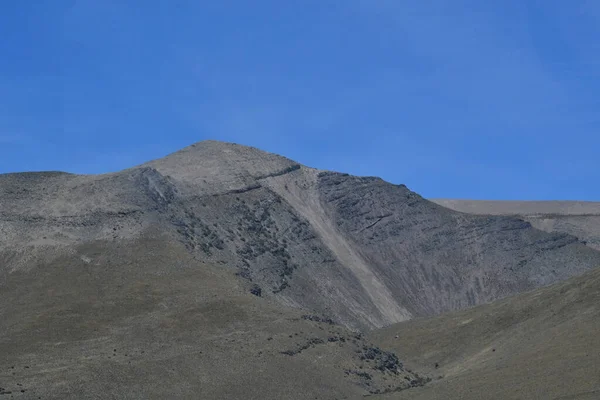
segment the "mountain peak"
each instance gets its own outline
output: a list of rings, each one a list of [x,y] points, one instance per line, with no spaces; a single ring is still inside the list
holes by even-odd
[[[210,140],[206,140],[194,144],[160,159],[152,161],[141,166],[154,168],[159,172],[191,187],[196,191],[217,193],[226,191],[237,190],[255,184],[256,179],[267,176],[274,175],[291,168],[299,168],[299,164],[287,158],[252,147],[233,143]]]
[[[222,151],[228,149],[232,150],[235,149],[241,150],[242,149],[250,150],[251,149],[260,150],[251,146],[244,145],[233,142],[222,141],[210,139],[206,139],[192,144],[178,151],[178,152],[185,151],[195,151],[201,149],[209,149],[213,151]]]

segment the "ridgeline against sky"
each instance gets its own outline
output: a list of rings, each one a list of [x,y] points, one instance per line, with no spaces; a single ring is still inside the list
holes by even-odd
[[[460,1],[402,2],[375,0],[280,2],[275,0],[251,2],[160,2],[66,1],[4,2],[0,9],[0,172],[51,170],[88,173],[115,171],[167,154],[196,141],[211,138],[256,146],[319,168],[381,177],[394,183],[403,183],[427,197],[505,199],[563,199],[598,200],[600,189],[591,183],[600,181],[598,96],[600,89],[600,3],[591,1],[556,2],[510,1],[488,3]]]

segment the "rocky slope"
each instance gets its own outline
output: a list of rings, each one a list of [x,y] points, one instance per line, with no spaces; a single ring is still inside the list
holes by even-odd
[[[35,173],[0,175],[0,234],[7,261],[0,265],[0,277],[18,271],[24,273],[34,265],[72,252],[72,246],[100,240],[110,243],[139,238],[152,226],[180,243],[198,260],[232,269],[245,283],[246,290],[284,305],[318,312],[351,329],[366,330],[421,316],[427,316],[489,302],[516,293],[563,280],[600,264],[600,253],[585,246],[575,237],[562,233],[547,233],[533,228],[530,223],[516,217],[468,215],[447,209],[424,199],[404,186],[392,185],[378,178],[358,177],[312,169],[285,158],[245,146],[216,142],[203,142],[161,159],[118,173],[95,176],[82,176],[60,173]]]
[[[577,237],[594,249],[600,250],[600,202],[564,201],[484,201],[462,200],[434,199],[432,201],[443,206],[457,211],[474,214],[501,215],[510,215],[519,217],[529,222],[536,228],[549,232],[563,232]]]

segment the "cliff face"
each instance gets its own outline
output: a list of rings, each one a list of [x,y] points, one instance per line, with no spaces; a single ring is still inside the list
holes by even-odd
[[[350,328],[366,330],[417,317],[457,310],[565,279],[600,264],[600,254],[567,234],[541,232],[519,217],[507,216],[470,215],[453,211],[426,200],[403,186],[393,185],[376,178],[362,178],[308,168],[285,158],[243,146],[216,142],[203,142],[161,159],[114,174],[95,176],[81,176],[59,173],[10,174],[0,176],[0,234],[4,261],[0,266],[0,275],[23,271],[72,251],[73,246],[95,241],[115,242],[140,238],[148,231],[158,231],[181,244],[197,260],[232,269],[240,278],[245,290],[273,299],[282,304],[321,313]]]
[[[561,280],[584,271],[587,265],[597,265],[597,254],[583,246],[575,237],[562,233],[546,233],[535,229],[527,222],[517,218],[502,216],[474,216],[451,212],[422,198],[405,187],[391,185],[378,179],[367,179],[324,173],[320,187],[330,214],[342,233],[360,247],[360,252],[391,284],[395,297],[404,296],[403,304],[415,315],[429,315],[485,303],[504,296]]]

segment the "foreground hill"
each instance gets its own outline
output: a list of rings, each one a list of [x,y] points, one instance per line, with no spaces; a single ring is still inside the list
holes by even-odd
[[[372,334],[370,338],[404,355],[410,367],[423,369],[439,377],[425,387],[380,397],[387,399],[433,400],[440,399],[490,399],[507,400],[516,399],[589,400],[600,399],[600,267],[590,272],[562,283],[464,311],[427,319],[414,320],[389,327]]]
[[[378,348],[359,334],[333,324],[325,318],[280,305],[247,293],[231,270],[194,260],[184,246],[166,234],[149,229],[142,237],[117,242],[95,241],[72,247],[65,253],[45,262],[29,264],[28,268],[3,276],[0,297],[0,398],[37,399],[328,399],[354,399],[373,392],[403,389],[425,383],[423,378],[405,370],[396,356]],[[11,255],[0,251],[0,263],[10,263]]]
[[[485,201],[463,200],[433,199],[433,202],[457,211],[474,214],[501,215],[509,215],[518,216],[529,222],[536,228],[549,232],[564,232],[579,238],[591,247],[600,250],[600,202],[562,201]]]
[[[0,277],[4,279],[16,272],[28,274],[34,265],[41,265],[73,251],[73,247],[93,242],[113,244],[142,237],[150,228],[169,233],[197,261],[222,266],[243,279],[246,290],[284,305],[320,313],[351,329],[369,330],[416,317],[428,316],[481,304],[569,278],[600,264],[600,254],[581,243],[576,237],[562,233],[548,233],[533,228],[530,223],[511,216],[468,215],[445,208],[426,200],[402,185],[393,185],[378,178],[360,177],[312,169],[285,158],[249,147],[217,142],[203,142],[158,160],[114,174],[84,176],[61,173],[33,173],[0,175],[0,237],[6,260],[0,267]]]

